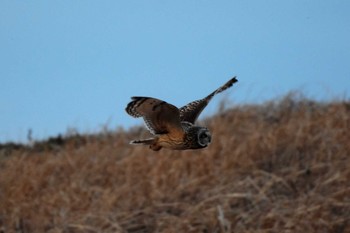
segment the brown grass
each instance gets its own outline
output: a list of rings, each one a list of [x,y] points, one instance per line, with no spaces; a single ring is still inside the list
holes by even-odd
[[[181,152],[164,150],[154,152],[144,147],[128,146],[128,140],[148,136],[145,131],[137,127],[127,132],[107,133],[94,136],[70,137],[55,146],[37,143],[33,148],[16,148],[0,159],[0,232],[134,232],[333,232],[350,232],[350,103],[339,101],[328,103],[317,103],[293,96],[288,96],[282,100],[254,106],[238,106],[219,113],[205,122],[213,134],[213,142],[207,149]]]

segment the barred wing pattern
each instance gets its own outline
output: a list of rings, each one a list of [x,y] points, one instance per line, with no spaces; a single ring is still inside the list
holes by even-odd
[[[206,97],[202,99],[194,101],[184,106],[179,109],[180,113],[180,121],[186,121],[194,124],[200,114],[208,104],[213,97],[217,94],[222,92],[231,87],[237,81],[236,77],[234,77],[225,84],[216,90]]]
[[[178,133],[183,134],[183,130],[181,126],[180,119],[179,109],[176,107],[164,101],[155,98],[147,97],[132,97],[132,101],[128,104],[126,108],[126,112],[130,115],[136,118],[143,117],[145,123],[150,132],[155,135],[160,134],[174,133]]]

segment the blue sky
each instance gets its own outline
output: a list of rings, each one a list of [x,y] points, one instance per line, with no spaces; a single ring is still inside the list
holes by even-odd
[[[131,96],[138,95],[157,97],[178,106],[203,97],[235,75],[240,79],[236,86],[214,100],[203,114],[208,115],[214,113],[220,100],[228,97],[234,105],[252,102],[258,102],[281,96],[291,90],[301,90],[308,96],[318,99],[349,98],[350,89],[350,1],[318,1],[262,1],[258,0],[248,1],[94,1],[25,1],[1,0],[0,5],[0,142],[25,140],[28,129],[32,129],[34,138],[40,139],[66,132],[67,128],[75,128],[82,132],[97,132],[105,125],[112,129],[120,126],[127,128],[133,125],[142,124],[141,120],[130,117],[123,111]]]

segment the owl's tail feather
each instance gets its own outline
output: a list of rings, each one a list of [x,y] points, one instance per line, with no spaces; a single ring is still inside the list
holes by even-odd
[[[157,144],[157,139],[155,138],[151,138],[147,139],[139,140],[134,140],[130,142],[130,144],[135,145],[149,145],[149,148],[155,151],[159,151],[162,147]]]
[[[141,144],[142,145],[150,145],[154,143],[155,142],[154,138],[148,138],[150,139],[136,140],[130,141],[130,144],[135,145]]]

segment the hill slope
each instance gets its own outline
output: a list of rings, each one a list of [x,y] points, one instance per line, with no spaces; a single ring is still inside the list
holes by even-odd
[[[139,127],[126,132],[75,137],[38,143],[33,148],[17,147],[0,160],[0,232],[189,232],[350,232],[350,104],[345,102],[319,103],[287,96],[282,100],[255,106],[239,106],[222,112],[204,121],[213,134],[213,142],[207,149],[192,151],[174,151],[164,150],[154,152],[145,147],[128,146],[128,140],[147,137],[147,132]]]

